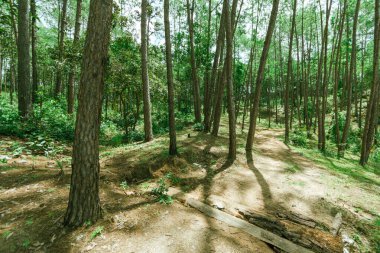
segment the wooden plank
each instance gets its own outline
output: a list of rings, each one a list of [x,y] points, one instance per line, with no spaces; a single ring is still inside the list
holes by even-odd
[[[332,226],[331,233],[335,236],[337,235],[340,229],[342,222],[342,213],[340,212],[338,212],[334,218]]]
[[[279,236],[245,221],[223,212],[192,198],[188,198],[186,201],[188,205],[197,209],[203,213],[207,215],[223,222],[231,226],[238,228],[255,237],[263,241],[279,248],[287,252],[296,253],[310,253],[314,252],[295,244],[294,243]]]

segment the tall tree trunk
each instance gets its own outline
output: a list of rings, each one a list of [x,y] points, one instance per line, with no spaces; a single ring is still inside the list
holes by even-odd
[[[105,67],[107,60],[112,18],[112,0],[91,0],[83,58],[78,100],[78,111],[76,121],[75,136],[73,148],[71,184],[68,207],[65,215],[64,222],[66,226],[76,227],[81,225],[87,221],[95,222],[101,215],[101,209],[99,195],[99,172],[100,168],[99,159],[99,137],[104,86]]]
[[[223,56],[223,52],[225,33],[224,23],[225,10],[223,10],[220,19],[220,23],[217,41],[216,44],[216,48],[213,63],[210,82],[209,87],[209,94],[215,94],[218,90],[219,83],[217,81],[219,75],[218,74],[218,66],[222,66],[221,64],[221,60]],[[205,105],[206,109],[208,112],[207,114],[205,113],[204,123],[206,132],[210,131],[211,127],[212,119],[214,118],[215,108],[215,104],[217,100],[214,96],[209,96],[211,97],[210,104]],[[213,109],[212,107],[211,105],[213,105]]]
[[[148,142],[152,140],[153,136],[152,125],[150,95],[149,87],[148,64],[148,53],[147,34],[146,30],[147,26],[147,10],[148,0],[142,0],[141,7],[141,60],[143,92],[144,118],[144,125],[145,141]]]
[[[62,10],[60,18],[59,42],[58,47],[58,53],[57,72],[55,88],[55,94],[53,94],[57,97],[61,94],[62,90],[63,74],[63,69],[64,49],[64,40],[66,32],[66,28],[67,20],[66,22],[67,10],[67,6],[68,0],[63,0],[62,6]]]
[[[37,99],[38,83],[37,59],[37,52],[36,48],[37,44],[37,28],[36,24],[37,16],[36,5],[35,0],[31,0],[30,4],[31,18],[31,34],[32,48],[31,46],[32,52],[32,102],[35,103]]]
[[[209,0],[208,7],[208,18],[207,39],[207,46],[206,63],[204,75],[204,109],[203,107],[204,119],[203,123],[204,125],[204,131],[208,133],[209,129],[208,122],[210,117],[211,97],[212,88],[210,84],[210,73],[211,63],[210,54],[211,32],[211,24],[212,10],[211,5],[212,7],[212,2],[213,1]],[[207,128],[206,130],[206,126],[207,124]]]
[[[224,8],[226,8],[225,24],[226,28],[226,60],[225,58],[226,66],[226,75],[227,93],[227,97],[229,120],[229,150],[228,157],[229,161],[234,161],[236,158],[236,124],[235,107],[235,103],[233,95],[233,87],[232,72],[233,50],[233,40],[232,27],[230,15],[229,4],[229,0],[224,0]],[[233,15],[231,12],[231,17]]]
[[[15,8],[13,0],[8,0],[9,7],[10,9],[11,18],[11,22],[13,33],[15,38],[16,46],[18,42],[18,29],[16,21],[17,18],[15,17],[17,16],[15,12]]]
[[[292,51],[293,41],[295,26],[296,16],[297,4],[297,0],[294,0],[293,7],[292,22],[290,34],[289,47],[288,57],[287,72],[287,78],[285,92],[284,100],[285,106],[284,108],[285,112],[285,143],[289,143],[289,93],[290,85],[291,87],[292,85],[291,90],[293,94],[292,73]]]
[[[339,156],[344,156],[345,148],[346,150],[347,143],[346,143],[348,138],[351,121],[352,101],[351,102],[352,94],[352,83],[354,79],[354,68],[356,60],[356,50],[357,24],[361,0],[357,0],[356,4],[355,13],[353,24],[352,39],[352,47],[350,63],[350,67],[347,85],[346,90],[347,88],[347,102],[346,115],[346,119],[342,135],[341,143],[342,144],[338,146],[338,152]]]
[[[227,80],[226,72],[227,70],[227,62],[225,61],[223,65],[223,70],[220,75],[220,80],[216,89],[216,97],[214,105],[213,118],[213,124],[212,135],[216,136],[218,135],[219,127],[222,113],[223,96],[224,92],[224,88],[226,84]],[[238,0],[233,0],[231,11],[231,14],[229,18],[231,19],[232,35],[232,40],[234,36],[233,30],[234,32],[235,30],[233,26],[232,28],[232,24],[236,24],[236,22],[234,22],[236,14]]]
[[[191,7],[189,0],[186,0],[187,5],[187,16],[189,31],[189,35],[190,53],[191,59],[192,77],[193,95],[194,105],[195,121],[199,123],[200,121],[201,123],[201,107],[200,88],[199,86],[197,70],[195,54],[194,37],[193,17],[194,11],[194,0],[193,1]]]
[[[341,44],[344,26],[345,17],[346,13],[347,5],[347,0],[345,0],[338,27],[339,31],[338,37],[336,57],[335,64],[335,71],[333,95],[334,109],[335,131],[335,138],[338,149],[339,151],[340,141],[340,134],[339,123],[338,104],[338,95],[337,97],[338,92],[340,77],[339,72],[340,74],[341,66]]]
[[[72,114],[74,110],[75,94],[75,84],[76,66],[74,65],[70,70],[69,74],[68,87],[67,96],[68,110],[68,114]],[[82,0],[77,0],[76,12],[75,21],[74,35],[73,46],[74,50],[77,50],[79,45],[80,34],[81,22]]]
[[[323,71],[322,90],[322,111],[320,117],[321,115],[321,127],[320,132],[321,134],[322,146],[321,150],[324,152],[326,149],[326,138],[325,123],[327,106],[328,86],[329,77],[331,72],[331,67],[332,65],[330,63],[330,70],[328,70],[327,62],[328,60],[328,24],[330,16],[332,3],[332,0],[330,0],[330,4],[327,0],[326,2],[327,16],[326,15],[325,37],[325,42],[323,55],[323,65],[324,73]],[[333,46],[331,56],[332,54],[331,58],[334,58],[334,43],[336,32],[335,34],[336,29],[334,29]]]
[[[262,87],[264,72],[267,58],[270,46],[271,40],[275,26],[278,10],[279,0],[274,0],[271,13],[268,27],[261,56],[259,67],[256,79],[256,85],[254,98],[253,102],[253,106],[250,112],[250,121],[249,130],[247,138],[246,148],[247,152],[252,150],[253,143],[256,127],[256,121],[259,110],[259,105]]]
[[[1,97],[2,90],[3,76],[2,77],[3,71],[3,57],[1,53],[1,43],[0,45],[0,95]],[[6,87],[6,84],[5,85]]]
[[[169,152],[170,155],[177,155],[176,140],[175,117],[174,106],[174,93],[173,70],[172,60],[171,45],[170,30],[169,11],[169,0],[164,0],[164,16],[165,36],[166,58],[167,74],[168,96],[169,123],[169,135],[170,139]]]
[[[31,91],[30,78],[30,57],[29,50],[30,46],[29,39],[29,0],[19,0],[18,5],[18,24],[19,34],[17,46],[18,50],[18,107],[19,113],[22,118],[26,119],[30,116],[32,109]]]
[[[378,118],[380,98],[380,93],[379,70],[379,59],[380,37],[380,0],[375,0],[375,32],[374,36],[373,69],[373,80],[371,88],[370,98],[368,102],[367,107],[365,125],[363,132],[360,162],[361,165],[365,165],[368,161],[370,153],[371,148],[373,144],[374,137],[378,123]]]

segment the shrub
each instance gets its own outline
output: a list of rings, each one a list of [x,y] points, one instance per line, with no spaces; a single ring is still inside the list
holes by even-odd
[[[196,131],[203,131],[204,127],[202,123],[197,123],[193,125],[193,129]]]
[[[291,142],[294,146],[306,147],[307,143],[307,135],[305,131],[300,130],[296,130],[291,134],[290,138]]]

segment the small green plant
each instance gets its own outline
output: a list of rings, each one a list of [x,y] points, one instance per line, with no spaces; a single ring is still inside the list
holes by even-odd
[[[91,239],[92,240],[98,236],[101,235],[104,228],[103,226],[97,226],[99,227],[95,227],[97,228],[92,232],[90,237]]]
[[[156,196],[156,199],[159,203],[164,204],[170,204],[173,202],[172,197],[167,194],[168,190],[168,187],[165,182],[165,178],[160,178],[158,182],[158,183],[157,187],[152,189],[152,194]]]
[[[150,186],[149,183],[145,182],[141,184],[140,183],[139,187],[144,190],[147,190],[149,187]]]
[[[30,217],[26,220],[25,224],[28,225],[32,225],[33,223],[33,219],[34,218]]]
[[[11,231],[7,230],[8,231],[4,231],[2,234],[3,239],[7,239],[12,233]]]
[[[5,164],[7,163],[7,159],[5,158],[4,158],[0,159],[1,164],[2,163],[6,163]]]
[[[300,171],[300,169],[298,165],[292,165],[294,166],[290,166],[285,169],[286,172],[289,173],[295,173],[299,171]]]
[[[204,129],[204,127],[202,123],[196,123],[193,125],[193,129],[196,131],[203,131]]]
[[[171,183],[175,185],[177,185],[181,183],[182,179],[173,174],[173,173],[170,172],[166,174],[165,177],[170,180]]]
[[[64,166],[62,161],[60,160],[56,160],[56,163],[57,165],[60,170],[59,174],[59,178],[63,178],[64,176],[64,169],[63,171]]]
[[[86,220],[88,221],[85,221],[84,225],[87,227],[89,227],[93,224],[92,223],[90,220]]]
[[[22,246],[23,247],[26,249],[28,249],[30,245],[30,240],[26,239],[24,241],[23,239]]]
[[[125,189],[129,188],[127,181],[123,181],[120,183],[120,187],[124,190],[127,190]]]

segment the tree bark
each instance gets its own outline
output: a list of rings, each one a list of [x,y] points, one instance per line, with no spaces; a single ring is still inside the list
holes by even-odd
[[[35,0],[31,0],[30,4],[31,18],[31,37],[32,45],[31,49],[32,53],[32,102],[35,103],[37,102],[38,80],[37,59],[37,52],[36,48],[37,44],[37,28],[36,23],[37,17],[36,4]]]
[[[261,95],[262,85],[264,74],[265,67],[268,54],[273,33],[275,27],[279,4],[279,0],[274,0],[273,3],[268,27],[261,56],[259,67],[256,79],[256,85],[255,92],[252,109],[250,111],[250,119],[249,130],[247,138],[246,149],[247,151],[251,151],[252,149],[255,132],[257,116],[259,111],[259,103]]]
[[[78,100],[78,111],[76,120],[75,135],[73,148],[72,167],[71,186],[68,206],[64,220],[66,226],[76,227],[81,225],[87,221],[95,222],[101,215],[101,211],[99,195],[99,172],[100,168],[99,159],[99,136],[101,119],[102,103],[104,86],[105,66],[107,62],[112,16],[112,0],[91,0],[83,58]]]
[[[213,1],[209,0],[208,7],[208,18],[207,39],[207,48],[206,63],[204,75],[204,109],[203,107],[204,119],[203,123],[204,125],[204,131],[207,132],[209,131],[209,127],[208,124],[210,116],[211,96],[212,87],[210,87],[210,70],[211,66],[210,57],[211,32],[211,24],[212,10],[211,5],[212,7],[212,2]],[[207,130],[206,127],[206,123],[207,125]]]
[[[72,114],[74,110],[75,94],[75,84],[76,66],[74,65],[70,70],[69,74],[68,87],[67,96],[68,110],[68,114]],[[73,46],[74,50],[78,50],[77,49],[79,45],[80,34],[81,22],[82,1],[83,0],[77,0],[76,12],[75,21],[74,35]]]
[[[353,20],[352,42],[352,47],[350,63],[350,67],[347,85],[346,90],[347,88],[347,99],[346,118],[341,141],[340,145],[338,147],[338,155],[343,157],[347,145],[346,141],[347,142],[351,120],[352,103],[352,85],[354,74],[354,68],[356,60],[356,50],[357,24],[361,0],[357,0],[355,11],[354,22]]]
[[[63,69],[64,48],[64,40],[66,32],[66,26],[67,20],[66,22],[67,14],[67,6],[68,0],[63,0],[62,6],[62,10],[60,20],[59,42],[58,47],[58,53],[57,72],[55,90],[55,94],[53,94],[57,97],[62,93]]]
[[[19,0],[18,5],[18,24],[19,34],[17,46],[18,50],[18,107],[19,113],[22,118],[26,119],[30,116],[32,109],[31,91],[30,82],[30,57],[29,50],[30,46],[29,39],[29,0]]]
[[[147,10],[148,0],[142,0],[141,5],[141,60],[143,92],[144,120],[144,125],[145,141],[148,142],[153,139],[152,122],[151,113],[150,92],[149,87],[148,64],[148,57],[147,30],[146,32],[147,24]]]
[[[193,1],[191,7],[189,0],[186,0],[187,5],[187,16],[189,31],[189,36],[190,52],[191,60],[192,76],[193,96],[194,104],[195,122],[199,123],[200,121],[201,123],[201,107],[200,88],[199,86],[197,70],[195,54],[194,37],[193,17],[194,11],[194,0]]]
[[[235,107],[235,103],[233,95],[233,87],[232,72],[233,50],[233,40],[232,27],[230,15],[229,4],[229,0],[224,0],[224,8],[226,8],[225,24],[226,28],[225,30],[226,32],[226,75],[227,93],[227,97],[229,120],[229,149],[228,158],[232,163],[236,158],[236,124]],[[235,14],[231,13],[231,17]]]
[[[211,74],[211,78],[209,86],[209,94],[215,94],[218,90],[219,85],[217,81],[218,77],[218,66],[222,66],[220,58],[222,60],[224,42],[225,34],[224,22],[225,10],[222,10],[222,14],[220,18],[220,23],[217,41],[212,70]],[[212,96],[210,96],[209,104],[205,104],[205,109],[207,113],[205,113],[204,124],[205,130],[206,132],[210,131],[211,127],[212,120],[215,112],[215,104],[217,100]],[[210,106],[213,105],[213,109],[212,106]],[[204,98],[207,99],[209,98]]]
[[[338,37],[337,48],[335,68],[335,73],[334,88],[333,95],[334,109],[335,131],[335,138],[338,150],[339,150],[340,142],[340,133],[339,124],[338,103],[338,95],[337,97],[339,83],[340,79],[339,75],[341,67],[341,43],[342,39],[344,22],[346,13],[347,5],[347,0],[345,0],[341,16],[339,23],[339,32]]]
[[[285,92],[284,101],[285,105],[284,109],[285,111],[285,143],[288,144],[289,142],[289,90],[291,85],[292,85],[291,89],[293,94],[292,75],[292,51],[294,32],[295,28],[297,4],[297,0],[294,0],[293,7],[292,23],[291,27],[289,45],[288,59],[287,70],[287,78]]]
[[[170,30],[169,11],[169,0],[164,0],[164,15],[165,37],[166,56],[167,74],[168,96],[169,123],[169,135],[170,139],[169,152],[170,155],[177,155],[176,140],[175,117],[174,106],[174,93],[173,70],[172,60],[171,45]]]
[[[371,89],[370,98],[368,102],[367,107],[365,125],[363,132],[362,141],[360,164],[364,166],[368,161],[372,144],[373,146],[374,137],[378,123],[378,118],[380,98],[380,93],[379,70],[379,59],[380,37],[380,0],[375,0],[375,28],[374,41],[373,64],[373,79]]]

